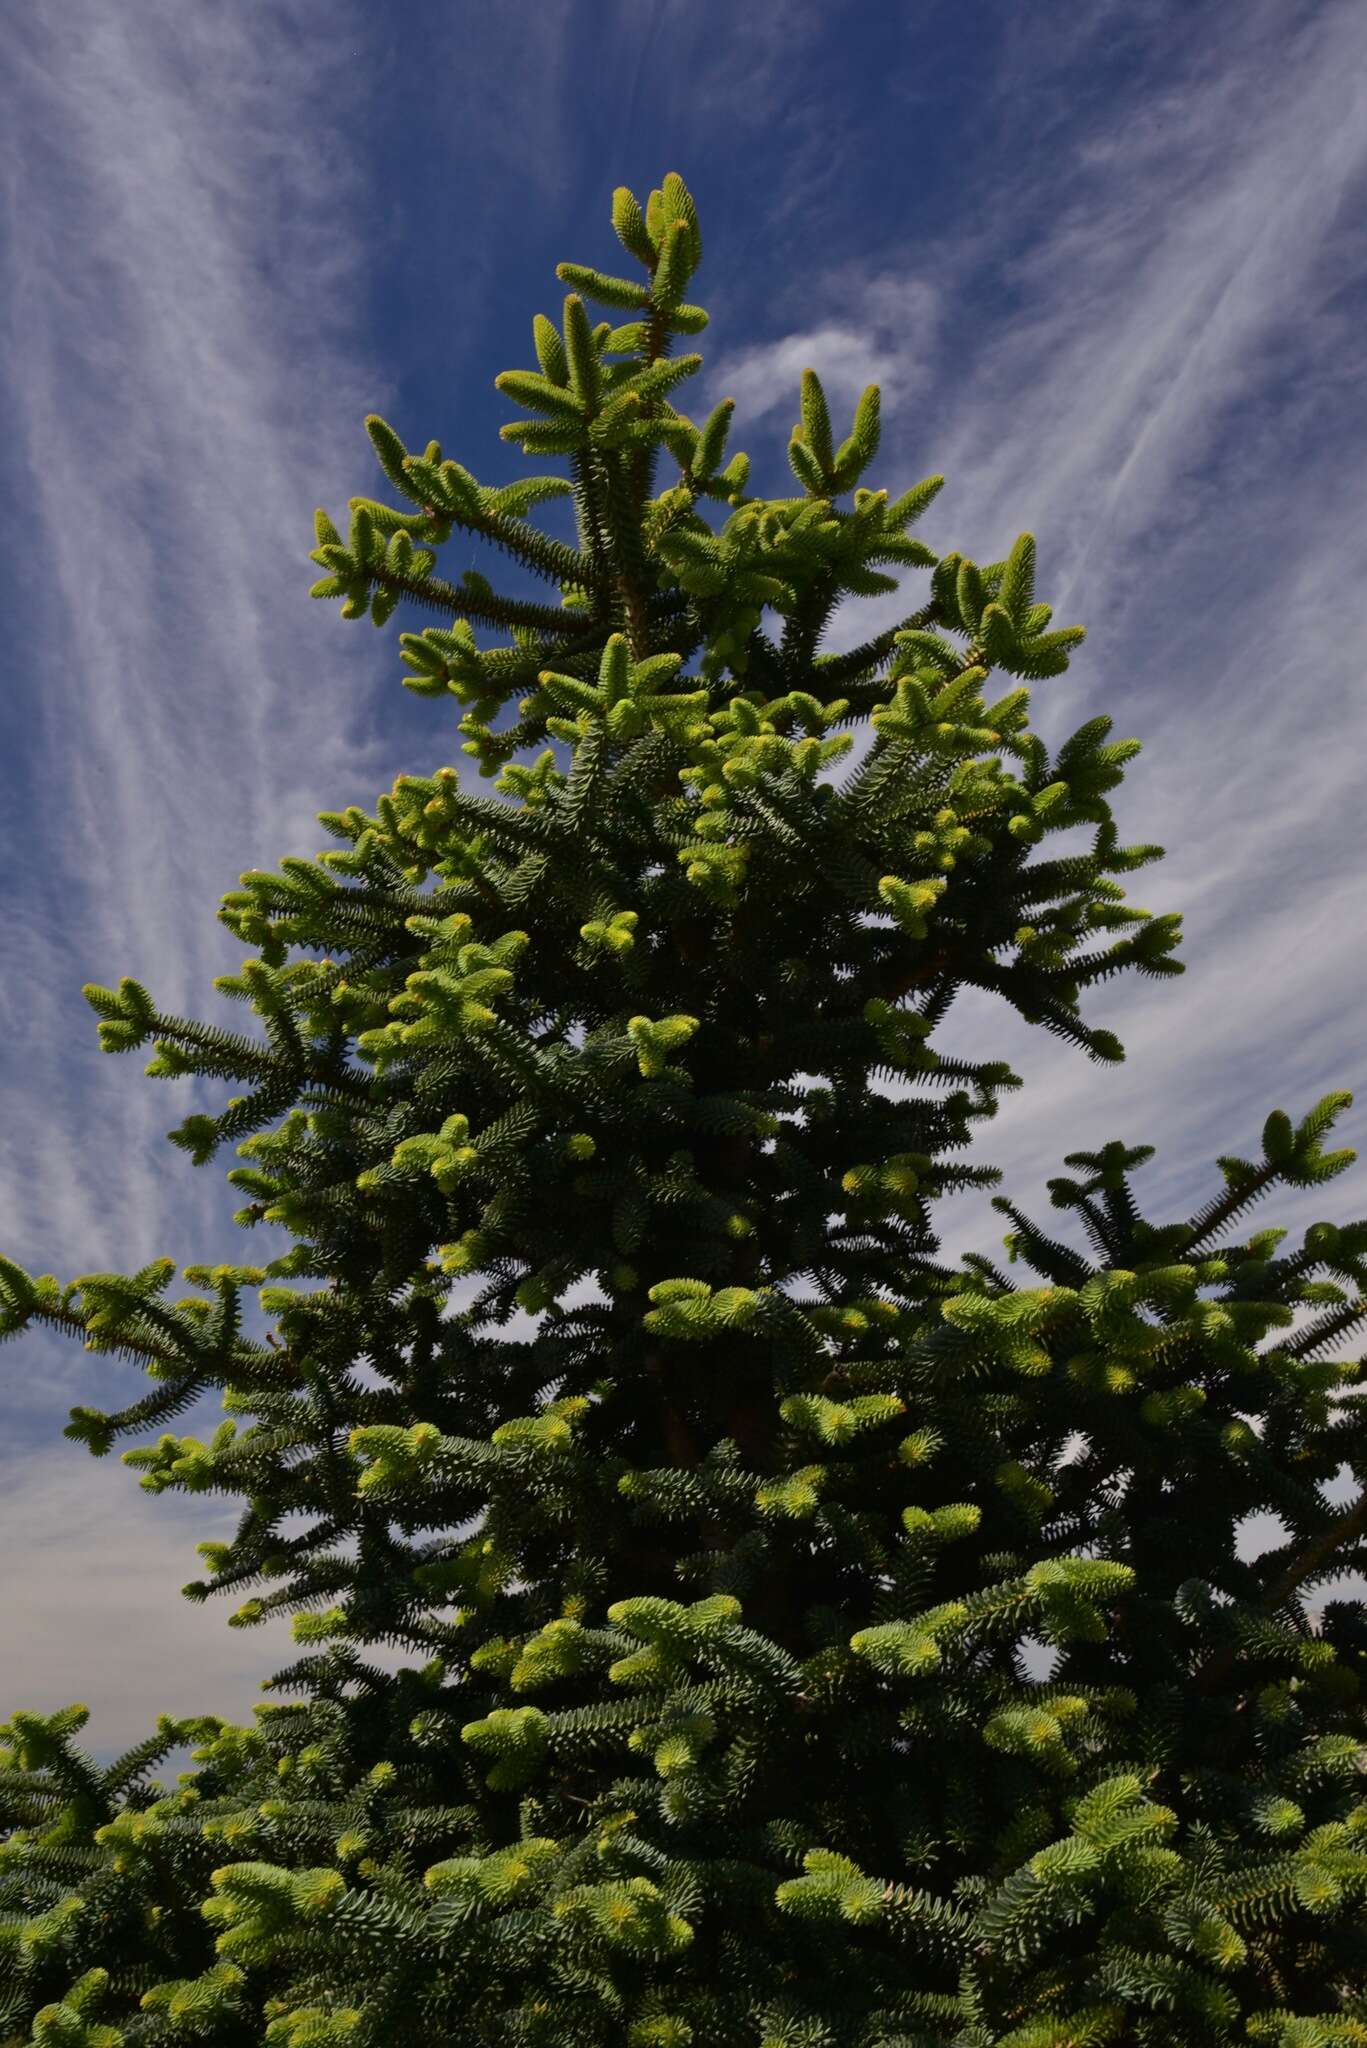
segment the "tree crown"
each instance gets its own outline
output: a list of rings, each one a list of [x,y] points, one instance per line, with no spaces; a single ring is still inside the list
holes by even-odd
[[[410,689],[461,704],[464,747],[498,794],[479,797],[448,767],[320,820],[344,847],[244,877],[219,914],[256,956],[217,986],[252,1009],[262,1037],[163,1015],[140,983],[85,990],[110,1052],[152,1046],[149,1074],[213,1076],[247,1090],[169,1134],[199,1164],[235,1144],[243,1226],[282,1225],[295,1242],[264,1265],[186,1266],[191,1296],[169,1301],[174,1262],[60,1283],[0,1261],[4,1334],[47,1322],[147,1368],[153,1389],[116,1413],[79,1407],[67,1432],[99,1455],[131,1433],[142,1486],[241,1496],[242,1521],[186,1594],[245,1593],[234,1626],[289,1612],[300,1650],[250,1727],[164,1720],[149,1742],[100,1771],[75,1746],[84,1710],[10,1718],[0,1779],[0,2036],[95,2048],[189,2039],[295,2048],[445,2040],[675,2048],[1029,2048],[1247,2038],[1293,2048],[1367,2039],[1359,1905],[1367,1887],[1362,1602],[1335,1602],[1311,1631],[1297,1592],[1364,1549],[1363,1505],[1336,1513],[1319,1483],[1364,1458],[1353,1366],[1320,1355],[1362,1318],[1367,1224],[1317,1224],[1285,1255],[1276,1229],[1213,1246],[1265,1189],[1320,1185],[1352,1159],[1322,1144],[1347,1095],[1265,1121],[1261,1162],[1222,1158],[1223,1189],[1189,1219],[1146,1221],[1129,1181],[1153,1150],[1112,1141],[1049,1186],[1083,1223],[1093,1257],[1055,1240],[1002,1196],[1008,1246],[1045,1284],[1020,1289],[985,1256],[941,1263],[933,1201],[1000,1176],[958,1159],[1015,1074],[932,1045],[958,989],[979,986],[1100,1061],[1123,1050],[1081,1016],[1082,991],[1119,971],[1173,975],[1179,918],[1129,907],[1120,881],[1162,849],[1120,845],[1107,799],[1139,745],[1092,717],[1053,756],[1029,726],[1029,683],[1060,673],[1083,635],[1036,599],[1031,535],[985,567],[912,536],[942,483],[872,490],[880,401],[870,386],[840,441],[817,373],[803,372],[789,497],[753,496],[726,399],[699,426],[677,407],[707,315],[685,298],[702,253],[694,203],[672,174],[644,206],[619,190],[612,223],[637,276],[562,264],[563,319],[533,321],[536,364],[496,380],[520,413],[504,437],[569,472],[488,488],[434,443],[414,455],[381,419],[366,424],[396,504],[353,498],[347,533],[318,513],[315,595],[382,626],[404,605],[441,618],[399,637]],[[842,652],[822,648],[836,606],[893,593],[915,569],[929,577],[920,608]],[[458,533],[500,548],[545,601],[437,575],[438,550]],[[1289,1535],[1269,1560],[1240,1558],[1241,1519],[1274,1506]],[[164,1428],[213,1388],[226,1415],[207,1440]],[[147,1773],[183,1738],[197,1767],[161,1796]],[[573,542],[531,517],[557,495],[572,501]],[[1082,825],[1091,849],[1033,858],[1048,834]],[[275,1325],[262,1342],[243,1332],[247,1290]]]

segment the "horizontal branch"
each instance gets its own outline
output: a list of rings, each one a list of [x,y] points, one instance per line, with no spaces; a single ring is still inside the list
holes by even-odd
[[[1259,1604],[1262,1611],[1273,1613],[1283,1606],[1300,1585],[1323,1574],[1323,1569],[1335,1556],[1367,1534],[1367,1489],[1356,1504],[1286,1565],[1268,1589]],[[1231,1643],[1224,1646],[1198,1670],[1190,1682],[1194,1690],[1206,1696],[1216,1691],[1234,1673],[1239,1645]]]

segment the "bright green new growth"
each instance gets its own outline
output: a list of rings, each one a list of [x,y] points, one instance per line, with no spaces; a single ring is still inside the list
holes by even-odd
[[[235,1594],[234,1626],[290,1612],[300,1653],[251,1727],[173,1722],[105,1770],[75,1747],[85,1710],[11,1716],[0,1778],[0,2045],[322,2048],[1050,2048],[1248,2042],[1286,2048],[1367,2042],[1365,1609],[1339,1598],[1312,1630],[1300,1595],[1367,1556],[1367,1508],[1326,1503],[1323,1482],[1367,1466],[1356,1366],[1324,1355],[1363,1320],[1367,1224],[1228,1234],[1265,1189],[1323,1184],[1354,1156],[1321,1148],[1346,1094],[1265,1123],[1261,1162],[1222,1158],[1223,1189],[1189,1220],[1143,1220],[1129,1178],[1152,1150],[1111,1142],[1050,1189],[1086,1226],[1086,1258],[997,1198],[1038,1286],[1019,1288],[985,1257],[939,1262],[934,1199],[999,1177],[961,1156],[1014,1074],[931,1045],[959,988],[978,986],[1102,1061],[1122,1048],[1080,1016],[1081,991],[1124,968],[1171,975],[1178,920],[1128,907],[1120,881],[1161,849],[1119,846],[1107,799],[1139,745],[1092,718],[1052,758],[1028,725],[1028,681],[1060,673],[1079,638],[1036,599],[1031,536],[986,567],[912,537],[941,479],[890,497],[861,485],[878,451],[878,392],[866,391],[844,440],[809,370],[789,451],[796,495],[753,496],[726,400],[699,426],[676,408],[707,316],[685,299],[701,252],[693,201],[672,175],[644,208],[620,190],[612,214],[633,278],[566,264],[563,321],[534,321],[535,364],[497,380],[523,416],[504,435],[569,472],[498,488],[368,422],[395,504],[353,499],[347,535],[318,513],[315,593],[381,625],[404,603],[433,618],[399,639],[411,689],[460,702],[465,748],[501,795],[478,798],[447,768],[322,821],[344,848],[245,877],[220,914],[257,956],[218,985],[251,1006],[264,1037],[164,1017],[136,981],[87,992],[108,1050],[154,1047],[149,1073],[215,1075],[244,1091],[170,1134],[199,1164],[235,1142],[243,1224],[281,1223],[297,1242],[267,1266],[188,1267],[176,1301],[171,1260],[62,1285],[0,1261],[4,1334],[47,1324],[147,1366],[153,1389],[117,1414],[76,1409],[68,1433],[99,1455],[130,1434],[142,1485],[241,1496],[243,1519],[188,1595]],[[907,569],[929,572],[919,609],[843,654],[821,650],[836,605],[894,590]],[[539,601],[435,573],[452,534],[481,536],[551,587]],[[1273,1509],[1287,1538],[1254,1562],[1235,1547],[1243,1517]],[[167,1427],[209,1388],[227,1413],[207,1442]],[[186,1739],[197,1765],[164,1797],[146,1774]],[[568,491],[578,538],[554,539],[528,515]],[[1031,858],[1052,831],[1093,826],[1092,850]],[[268,1341],[242,1334],[242,1296],[258,1287]],[[531,1338],[504,1329],[517,1307],[542,1319]]]

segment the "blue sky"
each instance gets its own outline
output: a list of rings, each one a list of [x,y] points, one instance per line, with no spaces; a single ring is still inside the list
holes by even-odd
[[[236,1231],[223,1160],[197,1172],[163,1135],[203,1098],[101,1055],[79,985],[134,974],[169,1011],[233,1017],[209,984],[243,957],[213,914],[241,871],[328,844],[314,813],[372,800],[396,775],[459,760],[456,717],[399,689],[394,640],[307,601],[312,508],[381,487],[360,422],[378,409],[412,445],[434,437],[488,482],[520,473],[492,377],[530,362],[530,315],[558,307],[557,259],[616,264],[608,195],[681,172],[702,215],[706,362],[693,410],[730,392],[759,486],[780,487],[800,368],[813,363],[840,405],[872,377],[885,391],[880,480],[896,492],[933,470],[949,479],[923,529],[932,546],[995,560],[1026,527],[1038,536],[1041,594],[1090,634],[1069,675],[1035,686],[1034,721],[1052,745],[1101,710],[1145,744],[1116,803],[1122,834],[1169,848],[1132,893],[1147,908],[1185,913],[1184,979],[1095,991],[1087,1016],[1120,1031],[1128,1063],[1105,1069],[977,997],[957,1001],[942,1030],[961,1052],[1010,1059],[1027,1084],[978,1139],[1014,1199],[1038,1213],[1065,1153],[1117,1136],[1159,1147],[1139,1186],[1152,1215],[1186,1214],[1214,1185],[1216,1153],[1250,1151],[1272,1106],[1299,1116],[1331,1086],[1359,1093],[1335,1140],[1366,1150],[1362,875],[1364,306],[1361,224],[1367,172],[1367,12],[1349,0],[1155,0],[857,5],[661,0],[414,1],[395,9],[313,0],[69,0],[24,11],[0,95],[3,329],[0,770],[8,901],[0,985],[0,1249],[38,1272],[266,1256],[268,1241]],[[97,1749],[138,1738],[157,1710],[246,1713],[283,1640],[176,1599],[220,1511],[142,1492],[116,1458],[95,1462],[59,1434],[74,1401],[116,1407],[142,1389],[133,1368],[34,1337],[0,1352],[0,1709],[89,1701]],[[1367,1161],[1320,1196],[1276,1196],[1256,1216],[1293,1227],[1364,1212]],[[981,1195],[945,1207],[945,1251],[997,1250],[1004,1224]],[[836,619],[832,645],[886,622],[869,603]]]

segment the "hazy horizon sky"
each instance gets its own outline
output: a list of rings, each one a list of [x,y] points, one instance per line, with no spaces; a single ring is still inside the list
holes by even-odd
[[[61,1278],[149,1261],[266,1260],[286,1234],[235,1230],[230,1154],[197,1171],[164,1133],[223,1092],[142,1078],[143,1057],[105,1058],[80,984],[136,976],[166,1011],[241,1020],[209,984],[244,955],[214,915],[241,872],[329,845],[315,813],[373,801],[398,773],[460,762],[457,710],[400,689],[396,619],[381,635],[307,599],[312,508],[384,488],[360,423],[379,410],[412,446],[434,438],[488,482],[520,474],[493,376],[531,361],[530,317],[560,307],[557,259],[617,265],[609,193],[680,171],[698,199],[705,253],[695,292],[712,313],[691,412],[730,392],[758,487],[781,489],[801,367],[819,369],[840,415],[871,377],[884,386],[877,481],[896,492],[936,470],[948,483],[919,529],[934,548],[994,561],[1024,528],[1037,535],[1039,594],[1090,633],[1067,675],[1033,686],[1032,719],[1052,747],[1098,712],[1144,743],[1114,800],[1122,841],[1158,841],[1168,856],[1126,885],[1135,903],[1185,914],[1181,980],[1118,979],[1084,996],[1084,1014],[1124,1040],[1126,1064],[1103,1067],[978,995],[955,1001],[935,1043],[1011,1062],[1024,1081],[974,1143],[1018,1204],[1079,1243],[1044,1192],[1068,1153],[1117,1137],[1158,1147],[1136,1185],[1150,1217],[1182,1216],[1220,1185],[1216,1155],[1254,1152],[1272,1107],[1299,1117],[1331,1087],[1358,1091],[1332,1142],[1366,1151],[1363,750],[1364,186],[1367,182],[1367,11],[1347,0],[1112,0],[1064,5],[568,0],[406,5],[70,0],[28,9],[9,31],[2,137],[6,684],[0,703],[8,910],[0,985],[0,1253]],[[145,1495],[116,1455],[98,1462],[60,1434],[74,1402],[115,1408],[144,1390],[136,1368],[36,1333],[0,1350],[0,1713],[87,1700],[99,1753],[147,1733],[158,1710],[248,1716],[258,1681],[284,1659],[285,1629],[227,1631],[227,1600],[194,1608],[175,1589],[201,1572],[193,1545],[232,1526],[236,1504]],[[1275,1192],[1245,1226],[1353,1219],[1367,1207],[1367,1159],[1319,1195]],[[943,1251],[999,1254],[1005,1223],[982,1193],[945,1204]],[[830,644],[846,644],[898,614],[881,601],[842,608]]]

